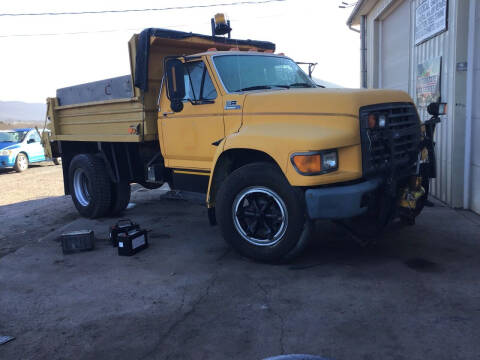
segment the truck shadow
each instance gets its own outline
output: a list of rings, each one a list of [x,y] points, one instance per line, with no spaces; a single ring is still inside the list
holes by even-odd
[[[317,223],[313,239],[303,254],[288,266],[290,270],[304,270],[320,266],[331,265],[336,265],[340,267],[353,267],[360,270],[365,269],[372,270],[387,263],[399,263],[411,270],[424,273],[442,273],[457,268],[461,268],[463,263],[473,263],[479,260],[480,246],[478,239],[480,224],[469,221],[455,210],[443,207],[425,210],[416,226],[403,226],[397,223],[393,223],[376,242],[365,246],[360,245],[350,233],[342,227],[332,222],[325,222]]]

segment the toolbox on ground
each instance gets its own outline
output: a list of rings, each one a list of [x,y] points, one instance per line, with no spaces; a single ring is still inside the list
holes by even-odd
[[[127,233],[132,230],[140,230],[140,226],[129,219],[120,219],[115,225],[111,227],[110,232],[110,240],[113,246],[116,247],[118,246],[118,234],[123,233]]]
[[[148,247],[148,238],[146,230],[133,229],[127,232],[122,232],[117,234],[118,244],[118,255],[125,256],[129,256],[133,255],[142,250]]]
[[[63,253],[66,254],[75,253],[75,252],[92,250],[94,249],[95,241],[94,234],[93,230],[82,230],[78,231],[74,231],[67,233],[61,234],[61,241]]]

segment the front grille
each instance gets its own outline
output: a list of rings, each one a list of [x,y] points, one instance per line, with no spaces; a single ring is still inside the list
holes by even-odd
[[[418,116],[414,105],[410,103],[387,103],[361,107],[359,115],[360,119],[360,130],[362,150],[363,173],[366,178],[375,176],[380,173],[390,172],[396,176],[406,176],[410,174],[409,170],[415,165],[417,158],[420,139],[420,125]],[[376,127],[373,129],[368,129],[368,116],[372,113],[377,115],[384,114],[386,117],[386,124],[384,128]]]

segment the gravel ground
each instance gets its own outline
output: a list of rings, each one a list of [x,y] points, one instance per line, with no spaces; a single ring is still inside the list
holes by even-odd
[[[13,188],[8,205],[0,205],[0,335],[11,335],[17,339],[0,346],[0,359],[258,359],[280,354],[307,353],[319,355],[331,360],[425,360],[480,359],[480,284],[477,279],[480,269],[480,217],[469,212],[453,210],[438,203],[421,214],[415,226],[389,229],[383,242],[372,248],[359,248],[344,230],[331,223],[318,223],[314,243],[292,264],[276,266],[256,263],[238,256],[221,238],[217,227],[208,226],[206,210],[201,201],[184,200],[181,194],[165,196],[165,191],[159,189],[150,191],[135,186],[131,196],[134,206],[123,214],[151,230],[149,248],[131,257],[120,257],[107,241],[108,227],[118,219],[110,218],[90,220],[79,217],[69,197],[62,196],[60,167],[46,166],[31,169],[24,174],[0,173],[1,185]],[[94,229],[97,239],[96,250],[72,255],[62,255],[58,237],[63,231]]]
[[[12,252],[25,245],[45,236],[59,227],[73,220],[78,216],[70,198],[64,196],[62,170],[61,166],[55,166],[50,161],[33,165],[26,171],[19,173],[9,169],[0,169],[0,187],[2,191],[0,198],[0,216],[2,223],[0,230],[0,258]]]
[[[43,162],[36,164],[31,164],[27,171],[20,173],[15,172],[13,169],[0,169],[0,188],[2,191],[0,198],[0,206],[48,197],[56,196],[60,196],[64,194],[62,171],[62,166],[54,166],[52,162]]]

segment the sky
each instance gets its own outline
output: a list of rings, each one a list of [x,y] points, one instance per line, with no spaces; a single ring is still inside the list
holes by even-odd
[[[359,87],[359,34],[348,29],[345,23],[352,9],[339,9],[340,0],[285,0],[285,1],[251,5],[227,6],[194,9],[113,14],[93,14],[85,15],[0,17],[0,101],[44,102],[47,97],[53,97],[57,88],[129,74],[129,61],[127,43],[131,36],[145,28],[155,27],[207,34],[211,34],[210,19],[216,12],[223,12],[231,22],[232,38],[263,40],[274,42],[277,50],[298,61],[319,63],[312,76],[347,87]],[[0,2],[0,14],[11,13],[24,13],[136,9],[228,3],[243,0],[138,0],[134,1],[118,0],[113,1],[17,0]],[[35,35],[31,36],[16,36],[12,35]]]

